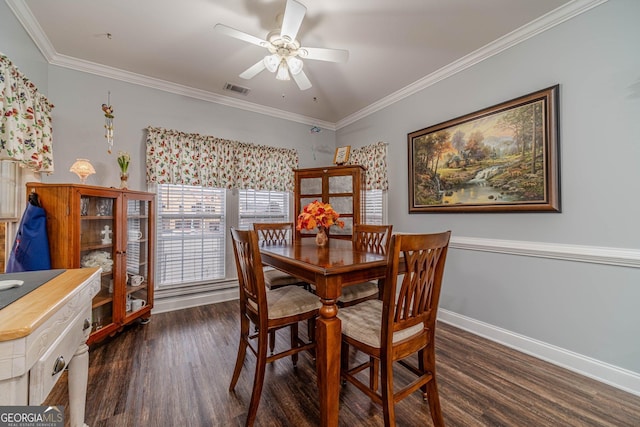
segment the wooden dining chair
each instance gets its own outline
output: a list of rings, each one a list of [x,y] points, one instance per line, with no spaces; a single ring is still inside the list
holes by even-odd
[[[352,240],[354,249],[363,251],[379,253],[385,255],[388,253],[391,239],[393,225],[379,225],[355,224],[353,230],[353,235]],[[342,295],[338,298],[337,303],[339,307],[347,307],[372,299],[379,299],[379,287],[377,282],[369,281],[349,286],[342,287]]]
[[[316,348],[312,336],[309,342],[302,341],[298,335],[298,322],[316,318],[321,304],[317,297],[297,286],[287,286],[266,292],[264,277],[256,231],[243,231],[232,228],[231,233],[240,291],[240,308],[241,318],[239,347],[235,366],[229,389],[230,393],[235,388],[244,364],[247,347],[256,355],[257,359],[252,393],[245,425],[252,426],[255,420],[265,376],[266,364],[287,356],[291,356],[295,368],[299,352]],[[267,351],[267,341],[270,332],[285,327],[290,328],[290,348],[268,356]],[[251,323],[258,327],[254,334],[250,334]],[[257,338],[257,349],[253,344]]]
[[[254,223],[253,228],[257,233],[260,246],[266,246],[291,243],[294,235],[294,226],[293,222],[282,222],[280,223]],[[270,290],[292,285],[301,286],[308,290],[309,284],[293,276],[271,267],[263,267],[265,282],[266,287]],[[273,355],[276,339],[275,330],[270,333],[269,344],[270,351]],[[308,333],[311,334],[315,330],[314,318],[308,323]]]
[[[395,415],[394,404],[420,388],[424,397],[428,402],[434,426],[444,426],[436,379],[435,334],[437,311],[450,235],[448,231],[434,234],[396,234],[391,239],[388,266],[382,300],[369,300],[352,307],[339,310],[338,315],[342,323],[341,378],[355,386],[369,396],[372,401],[382,405],[385,426],[395,426]],[[416,379],[398,390],[394,391],[393,376],[394,361],[416,375]],[[348,367],[350,346],[369,355],[369,360],[354,367]],[[369,384],[367,385],[357,377],[369,367]],[[405,360],[414,353],[418,353],[418,365]],[[400,262],[405,272],[398,277]]]
[[[292,242],[294,234],[294,226],[293,222],[284,222],[282,223],[254,223],[253,228],[258,234],[258,238],[260,246],[265,246],[281,244],[287,244]],[[283,286],[295,285],[307,287],[307,283],[293,276],[276,269],[267,266],[264,270],[265,284],[268,289],[276,289]]]

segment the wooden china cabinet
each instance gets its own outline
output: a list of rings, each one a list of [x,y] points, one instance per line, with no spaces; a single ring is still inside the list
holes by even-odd
[[[92,299],[92,329],[87,343],[91,344],[118,332],[126,325],[137,319],[148,322],[153,306],[154,270],[155,209],[155,195],[150,193],[77,184],[59,184],[27,183],[27,194],[35,192],[46,212],[47,226],[52,268],[75,268],[95,266],[102,267],[100,292]]]
[[[330,237],[348,240],[352,238],[353,224],[365,223],[365,177],[366,169],[358,164],[349,166],[339,166],[299,169],[294,170],[295,179],[294,188],[294,199],[295,219],[306,205],[316,200],[331,204],[332,208],[340,214],[340,219],[345,222],[344,228],[330,227],[329,232]],[[296,238],[315,236],[315,230],[296,231]]]

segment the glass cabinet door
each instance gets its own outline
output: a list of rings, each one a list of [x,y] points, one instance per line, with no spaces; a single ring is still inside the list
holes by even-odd
[[[298,169],[294,170],[295,212],[297,216],[304,207],[315,200],[330,203],[332,208],[340,215],[340,220],[344,222],[344,227],[330,227],[328,236],[346,240],[352,236],[354,224],[366,222],[363,209],[364,205],[364,192],[363,187],[366,168],[356,165],[348,166],[336,166],[317,168]],[[296,232],[296,238],[314,236],[317,230],[301,230]]]
[[[354,197],[353,199],[354,184],[352,175],[328,176],[328,182],[329,202],[335,211],[341,215],[341,219],[344,223],[344,228],[333,227],[330,232],[335,235],[351,235],[353,231]]]
[[[80,266],[85,267],[102,267],[101,282],[101,288],[98,294],[94,297],[92,307],[92,333],[114,322],[113,314],[114,286],[114,268],[116,231],[114,217],[115,198],[86,195],[81,195],[80,200]]]
[[[300,200],[301,208],[317,200],[319,201],[323,201],[322,189],[323,185],[323,180],[322,176],[317,177],[301,178],[300,181]],[[304,229],[299,231],[302,234],[315,234],[317,230],[308,230]],[[301,212],[296,212],[296,216]]]
[[[150,216],[151,202],[147,200],[142,200],[126,198],[126,282],[126,316],[130,315],[144,308],[149,300],[150,285],[151,281],[149,276],[151,272],[149,267],[150,249]]]

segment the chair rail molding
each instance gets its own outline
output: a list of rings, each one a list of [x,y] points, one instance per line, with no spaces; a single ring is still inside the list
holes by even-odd
[[[499,253],[535,257],[548,258],[557,260],[583,262],[625,267],[640,268],[640,250],[636,249],[591,246],[525,241],[518,241],[491,239],[459,236],[451,238],[450,247],[457,249]]]

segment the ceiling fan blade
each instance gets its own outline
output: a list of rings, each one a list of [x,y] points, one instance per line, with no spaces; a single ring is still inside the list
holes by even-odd
[[[286,36],[291,41],[295,40],[303,19],[306,12],[306,7],[295,0],[287,0],[281,30],[281,37],[285,38]]]
[[[243,32],[219,23],[215,25],[214,29],[219,32],[228,36],[247,42],[263,47],[267,47],[269,44],[267,41],[251,35],[247,33]]]
[[[296,74],[292,74],[294,80],[298,86],[300,90],[306,90],[312,87],[312,85],[305,73],[302,70]]]
[[[250,79],[254,77],[266,68],[263,60],[261,58],[261,60],[240,74],[239,77],[240,77],[244,79]]]
[[[349,51],[340,49],[317,48],[307,47],[301,47],[298,51],[298,56],[305,59],[319,60],[333,62],[347,62],[349,55]]]

